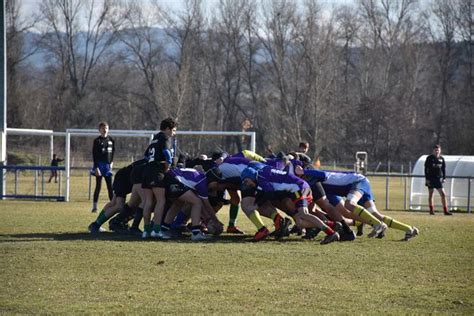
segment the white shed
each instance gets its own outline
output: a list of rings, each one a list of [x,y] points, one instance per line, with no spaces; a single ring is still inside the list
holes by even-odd
[[[448,178],[451,177],[470,177],[474,179],[474,156],[465,156],[443,155],[446,163],[446,181],[443,185],[446,193],[449,209],[467,209],[469,204],[472,209],[474,202],[474,189],[472,180],[459,178]],[[424,172],[424,165],[427,155],[423,155],[418,160],[413,168],[412,175],[418,175],[424,177],[413,177],[411,181],[410,202],[410,209],[415,210],[428,210],[428,190],[425,185]],[[437,191],[435,189],[434,198],[435,210],[442,211],[442,205]],[[470,193],[470,203],[468,203],[468,197]]]

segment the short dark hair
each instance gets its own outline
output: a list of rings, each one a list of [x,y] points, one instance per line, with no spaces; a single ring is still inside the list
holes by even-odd
[[[166,130],[168,127],[171,131],[171,129],[175,128],[177,124],[175,120],[171,118],[167,118],[163,120],[162,120],[160,124],[160,130]]]
[[[309,143],[307,142],[300,142],[299,145],[299,147],[308,148],[309,148]]]
[[[109,126],[109,124],[105,121],[101,121],[98,126],[98,129],[100,129],[104,126]]]
[[[435,144],[433,147],[433,149],[441,149],[441,146],[439,144]]]

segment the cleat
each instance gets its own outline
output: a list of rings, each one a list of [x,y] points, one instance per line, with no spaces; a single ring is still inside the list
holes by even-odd
[[[322,230],[318,228],[307,228],[304,236],[301,237],[304,239],[311,240],[315,238],[319,233]]]
[[[209,235],[204,234],[203,232],[200,232],[196,234],[192,234],[190,238],[193,241],[206,241],[211,239],[213,238]]]
[[[273,235],[277,240],[285,236],[289,235],[289,227],[291,224],[291,220],[288,218],[282,218],[279,224],[279,229],[277,230],[276,228],[275,231],[274,230]]]
[[[143,232],[138,228],[136,227],[131,227],[129,230],[129,234],[136,236],[141,236]]]
[[[407,241],[416,236],[419,234],[419,230],[415,227],[413,226],[411,230],[412,231],[406,232],[404,240]]]
[[[303,230],[295,225],[293,225],[293,226],[289,232],[289,234],[295,234],[299,236],[301,236],[303,234]]]
[[[158,232],[152,231],[150,235],[152,238],[156,238],[166,240],[172,239],[172,233],[169,231],[165,231],[161,230]]]
[[[356,237],[354,232],[353,231],[349,232],[342,231],[340,234],[340,238],[339,241],[351,241],[355,240]]]
[[[96,213],[97,212],[97,208],[95,207],[94,206],[91,210],[91,213]]]
[[[378,234],[377,234],[376,238],[381,239],[385,237],[385,232],[384,231],[382,232]]]
[[[362,222],[361,224],[356,226],[357,227],[357,231],[356,235],[358,236],[362,236],[363,235],[363,231],[364,225]]]
[[[332,242],[340,240],[340,237],[338,233],[336,232],[330,235],[327,235],[320,243],[321,245],[328,244]]]
[[[429,214],[430,215],[435,215],[435,212],[434,211],[430,211]]]
[[[96,234],[102,232],[103,232],[107,231],[98,224],[96,222],[92,222],[88,227],[89,232],[93,234]]]
[[[384,231],[388,228],[386,224],[384,223],[380,223],[382,224],[378,224],[374,225],[372,230],[368,235],[369,238],[372,238],[376,236],[381,233],[386,232]]]
[[[179,227],[177,228],[171,228],[169,231],[169,232],[171,236],[171,238],[175,239],[183,237],[182,236],[182,231]]]
[[[240,227],[234,226],[228,226],[226,230],[226,233],[233,234],[243,234],[245,233],[238,228]]]
[[[454,214],[448,211],[447,211],[443,213],[445,214],[443,215],[447,216],[451,216]]]
[[[117,233],[127,233],[129,232],[128,227],[128,225],[121,222],[114,221],[110,221],[109,224],[109,230],[110,230]]]
[[[142,237],[143,239],[147,239],[151,237],[149,232],[145,231],[142,232]]]
[[[257,231],[257,232],[254,236],[253,241],[257,242],[262,240],[266,238],[270,233],[268,229],[265,226],[263,227]]]

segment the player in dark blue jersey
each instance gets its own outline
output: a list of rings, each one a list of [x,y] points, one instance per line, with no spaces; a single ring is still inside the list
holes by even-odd
[[[112,200],[113,196],[112,179],[112,173],[113,161],[115,150],[115,142],[109,135],[108,137],[109,126],[107,122],[99,122],[99,128],[100,136],[95,139],[93,143],[92,153],[93,155],[93,167],[91,172],[96,178],[96,186],[94,191],[92,212],[97,212],[97,204],[101,188],[102,178],[106,179],[105,180],[108,192],[109,200]]]
[[[443,210],[445,215],[452,215],[452,213],[448,211],[446,196],[443,186],[446,176],[446,164],[444,159],[441,155],[441,146],[436,144],[433,148],[433,153],[427,157],[424,166],[425,179],[426,181],[425,183],[428,188],[429,192],[428,200],[430,215],[434,215],[435,214],[434,210],[433,195],[435,189],[439,192],[441,200],[443,206]]]
[[[144,228],[142,238],[158,237],[166,201],[165,190],[165,174],[172,165],[174,153],[171,142],[171,138],[176,135],[176,122],[172,118],[168,118],[160,122],[160,132],[156,135],[144,153],[148,160],[143,172],[143,180],[142,185],[145,195],[145,204],[143,212]],[[154,219],[153,217],[154,227],[151,226],[151,212],[154,211]]]

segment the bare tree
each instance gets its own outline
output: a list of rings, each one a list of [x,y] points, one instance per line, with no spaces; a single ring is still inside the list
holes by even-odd
[[[80,107],[81,100],[86,96],[88,85],[95,69],[106,51],[115,42],[114,30],[108,20],[114,10],[113,2],[109,0],[97,2],[93,0],[87,2],[76,0],[43,0],[40,7],[41,12],[44,18],[44,31],[45,35],[44,48],[52,57],[51,64],[57,63],[60,67],[55,70],[58,76],[57,97],[59,101],[59,111],[67,113],[66,124],[76,125],[83,123],[84,117],[81,112],[85,109]]]

